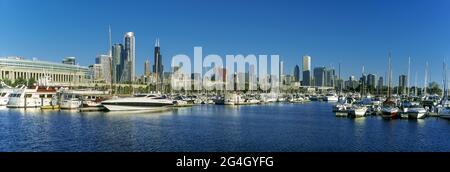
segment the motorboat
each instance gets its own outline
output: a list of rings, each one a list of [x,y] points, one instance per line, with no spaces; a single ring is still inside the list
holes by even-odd
[[[53,106],[57,105],[56,96],[56,89],[53,87],[33,86],[29,88],[26,87],[22,89],[19,89],[10,94],[9,99],[9,100],[6,106],[9,108],[34,108],[44,106]]]
[[[145,95],[136,95],[133,97],[119,98],[107,100],[100,103],[110,111],[133,111],[146,110],[144,111],[162,110],[168,107],[169,106],[174,105],[174,101],[170,99],[169,100],[166,96],[162,96],[158,94],[149,94]]]
[[[61,89],[59,93],[60,98],[60,102],[59,102],[61,110],[62,109],[77,109],[83,107],[100,107],[102,106],[101,102],[104,100],[103,96],[109,93],[107,93],[103,91],[93,90],[75,90]]]
[[[422,119],[426,117],[426,112],[425,108],[424,108],[419,105],[415,105],[408,107],[407,111],[406,112],[406,113],[408,116],[408,118],[413,119]]]
[[[333,105],[333,112],[338,112],[347,113],[349,109],[353,106],[354,100],[355,99],[349,98],[348,98],[344,100],[341,99],[334,107]]]
[[[349,117],[355,117],[353,118],[363,117],[365,116],[368,109],[366,106],[362,105],[357,105],[353,106],[353,107],[349,109],[348,114]]]
[[[324,102],[325,101],[330,102],[336,102],[340,99],[339,98],[335,93],[329,93],[327,94],[323,97]]]

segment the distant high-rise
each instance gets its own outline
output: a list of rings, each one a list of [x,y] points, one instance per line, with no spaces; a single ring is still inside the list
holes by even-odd
[[[63,59],[62,63],[64,64],[75,65],[76,64],[76,60],[75,59],[77,58],[73,57],[67,57]]]
[[[279,68],[279,81],[282,85],[283,84],[285,83],[284,68],[284,62],[282,61],[280,61]]]
[[[315,68],[314,69],[314,75],[315,85],[313,86],[320,86],[318,87],[327,86],[325,85],[326,83],[326,79],[325,81],[326,73],[326,68],[324,67],[317,67]]]
[[[376,88],[376,76],[372,74],[369,74],[367,77],[367,87],[370,88]]]
[[[114,44],[112,48],[112,61],[113,81],[114,83],[118,83],[120,82],[122,77],[123,65],[125,61],[125,57],[124,53],[123,46],[122,44]]]
[[[156,82],[162,84],[163,82],[163,73],[164,73],[162,61],[162,56],[160,52],[160,43],[158,38],[155,43],[154,54],[154,59],[153,72],[155,76],[156,80]]]
[[[311,57],[307,55],[306,55],[304,56],[303,57],[303,71],[306,71],[311,70]]]
[[[300,69],[298,65],[296,65],[294,69],[294,74],[295,82],[299,82],[300,80]]]
[[[407,82],[407,76],[405,75],[400,75],[399,78],[399,91],[401,91],[401,93],[406,93],[405,90],[406,92]]]
[[[98,65],[93,67],[97,68],[100,67],[101,69],[100,68],[101,75],[96,75],[99,76],[100,76],[102,80],[104,80],[105,83],[111,83],[111,71],[112,73],[111,66],[111,59],[109,55],[100,55],[96,57],[96,64],[98,64]],[[99,65],[101,66],[98,66]]]
[[[249,82],[249,90],[256,90],[257,88],[257,81],[256,72],[255,65],[251,64],[249,66],[249,78],[248,76]]]
[[[125,63],[121,64],[125,67],[123,67],[122,78],[123,78],[125,82],[134,82],[135,80],[135,36],[133,32],[127,32],[124,37],[124,41],[125,47],[124,45],[125,57]]]
[[[325,69],[325,86],[330,87],[335,87],[336,84],[335,81],[336,78],[335,71],[334,69]]]
[[[311,86],[313,85],[312,80],[311,74],[312,76],[311,67],[311,57],[307,55],[306,55],[304,56],[303,57],[303,71],[302,69],[303,77],[303,85],[306,86]]]
[[[312,84],[311,75],[311,71],[309,70],[305,71],[303,71],[302,74],[303,74],[302,78],[303,76],[303,81],[302,85],[305,86],[311,86]]]
[[[379,77],[377,87],[379,94],[381,94],[384,86],[384,78],[383,77]]]
[[[149,59],[147,59],[144,64],[144,74],[145,76],[149,76],[150,74],[150,63]]]

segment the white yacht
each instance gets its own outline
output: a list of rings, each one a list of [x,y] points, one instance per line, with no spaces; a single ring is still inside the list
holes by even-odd
[[[346,99],[342,99],[344,100],[341,99],[334,107],[333,105],[333,112],[348,113],[348,109],[349,111],[352,107],[354,102],[354,99],[350,98]]]
[[[337,102],[339,99],[339,97],[334,93],[329,93],[324,96],[324,101],[333,102]]]
[[[105,107],[110,111],[127,111],[148,110],[162,110],[166,107],[174,104],[172,100],[168,99],[164,96],[161,96],[157,94],[149,94],[147,95],[137,95],[133,97],[121,98],[114,99],[103,101],[101,104]]]
[[[240,95],[236,94],[228,94],[230,95],[226,95],[224,101],[224,105],[238,105],[245,102],[245,98],[244,100]]]
[[[347,114],[351,117],[356,117],[354,118],[363,117],[365,116],[368,109],[366,106],[360,105],[356,105],[351,108],[350,107],[349,114]]]
[[[17,90],[10,94],[9,99],[9,100],[6,106],[9,108],[22,108],[26,107],[28,108],[45,106],[56,105],[56,89],[52,87],[33,86],[29,88],[25,88]]]
[[[65,99],[60,102],[60,108],[63,109],[76,109],[80,108],[82,104],[80,99],[75,97],[71,98],[69,98]]]
[[[439,117],[446,119],[450,119],[450,107],[446,107],[442,109],[439,113]]]
[[[0,90],[0,106],[4,106],[8,104],[9,100],[9,98],[10,94],[14,92],[14,89],[10,88],[3,88],[1,89]]]
[[[83,107],[98,107],[102,106],[101,101],[103,100],[103,96],[108,94],[107,92],[94,90],[74,90],[62,89],[60,92],[60,98],[61,98],[59,103],[61,109],[77,109]]]
[[[273,92],[269,93],[262,93],[261,96],[261,102],[268,103],[276,102],[278,98],[277,94],[273,93]]]
[[[426,117],[426,112],[425,108],[424,108],[420,106],[413,106],[409,107],[406,113],[408,114],[408,118],[415,119],[422,119]]]

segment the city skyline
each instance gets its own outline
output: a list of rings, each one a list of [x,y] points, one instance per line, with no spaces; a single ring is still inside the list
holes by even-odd
[[[370,1],[360,2],[348,0],[339,2],[327,1],[320,3],[306,1],[296,2],[278,2],[262,1],[256,4],[244,1],[237,7],[232,7],[237,1],[215,2],[195,1],[170,3],[133,1],[129,2],[132,8],[116,14],[101,13],[108,8],[120,11],[119,1],[104,2],[78,1],[55,2],[51,1],[37,2],[1,0],[0,5],[1,20],[6,27],[0,28],[0,32],[7,33],[0,45],[0,56],[20,56],[30,59],[36,57],[41,60],[59,61],[65,57],[75,57],[80,65],[87,66],[94,63],[95,57],[109,52],[108,28],[111,24],[113,44],[123,42],[123,34],[129,32],[136,33],[136,64],[143,64],[148,57],[152,57],[154,39],[161,38],[164,71],[169,71],[171,58],[178,54],[192,54],[194,46],[203,46],[206,54],[280,54],[280,60],[284,62],[284,73],[292,76],[295,65],[302,66],[302,57],[309,54],[312,58],[311,68],[323,66],[337,70],[337,66],[341,64],[342,79],[352,75],[360,77],[360,68],[365,64],[367,73],[372,73],[384,77],[387,66],[387,53],[391,48],[393,56],[393,83],[397,83],[398,75],[407,74],[407,57],[411,56],[411,74],[418,73],[418,86],[423,85],[425,64],[427,60],[430,65],[431,81],[442,82],[442,63],[445,57],[449,57],[450,35],[444,32],[450,28],[450,23],[444,19],[450,15],[444,11],[450,4],[445,1],[434,1],[437,3],[428,3],[416,1],[400,1],[376,3]],[[83,13],[70,13],[70,15],[54,16],[53,15],[65,12],[55,6],[62,6],[66,9],[80,8]],[[143,74],[144,70],[142,65],[136,65],[136,76]],[[260,10],[264,11],[269,9],[275,12],[250,15]],[[155,11],[148,14],[144,12],[147,8]],[[239,11],[243,9],[251,10],[248,14]],[[213,7],[199,13],[207,5]],[[89,18],[90,14],[96,16],[94,20]],[[379,12],[392,11],[389,15]],[[153,59],[150,59],[150,66],[154,66]],[[353,16],[356,11],[362,16]],[[344,25],[353,23],[351,28]],[[326,10],[330,10],[328,14],[322,14]],[[20,14],[13,11],[26,11]],[[253,25],[246,24],[251,20]],[[211,12],[212,16],[204,15]],[[227,8],[232,12],[225,12]],[[125,24],[122,19],[127,19]]]

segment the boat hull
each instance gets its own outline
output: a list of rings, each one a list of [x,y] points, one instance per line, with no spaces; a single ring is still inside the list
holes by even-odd
[[[391,119],[391,118],[393,119],[398,117],[398,112],[393,112],[387,111],[389,112],[383,111],[382,110],[381,116],[384,118]]]
[[[352,117],[356,118],[363,117],[366,115],[367,109],[353,109],[349,110],[349,116]]]
[[[422,112],[412,112],[408,113],[408,118],[413,119],[422,119],[426,117],[426,113]]]
[[[110,111],[144,111],[153,111],[164,110],[168,108],[169,107],[163,106],[138,106],[122,105],[104,104],[102,105]]]

